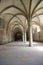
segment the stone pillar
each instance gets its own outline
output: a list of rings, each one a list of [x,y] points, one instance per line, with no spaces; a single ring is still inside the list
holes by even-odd
[[[29,38],[30,36],[29,42],[29,46],[32,46],[33,37],[32,36],[32,26],[30,26],[29,29]]]
[[[8,38],[8,42],[11,42],[12,40],[11,35],[11,31],[9,29],[7,34]]]
[[[28,31],[29,35],[28,33],[29,39],[29,45],[31,48],[33,39],[32,32],[32,24],[31,19],[32,18],[28,19]]]
[[[23,42],[26,43],[26,30],[24,30],[23,33]]]

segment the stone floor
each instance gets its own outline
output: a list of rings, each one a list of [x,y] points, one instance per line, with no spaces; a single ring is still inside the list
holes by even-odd
[[[32,47],[29,47],[29,45],[27,41],[26,43],[20,42],[11,42],[13,43],[9,43],[4,45],[0,45],[0,65],[43,65],[43,44],[42,43],[38,43],[34,42]]]

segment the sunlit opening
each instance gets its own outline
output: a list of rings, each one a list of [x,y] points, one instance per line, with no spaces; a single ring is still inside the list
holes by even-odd
[[[37,25],[33,25],[33,30],[37,30],[36,31],[36,32],[40,32],[40,27]],[[35,31],[33,31],[33,32],[34,32]]]
[[[42,25],[43,22],[43,15],[38,16],[40,17],[40,21]]]
[[[37,26],[37,32],[40,32],[40,28],[41,27]]]

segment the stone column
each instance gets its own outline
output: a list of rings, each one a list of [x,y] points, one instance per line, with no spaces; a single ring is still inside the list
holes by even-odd
[[[29,35],[29,45],[31,48],[32,44],[32,24],[31,26],[32,22],[32,18],[33,12],[31,12],[32,2],[32,0],[30,0],[29,5],[29,14],[27,15],[28,27],[29,31],[28,29]]]
[[[30,37],[29,42],[29,46],[32,46],[33,37],[32,36],[32,26],[30,26],[29,29],[29,34],[30,32],[29,37]]]
[[[24,30],[23,33],[23,42],[26,43],[26,30]]]
[[[11,42],[12,40],[11,34],[11,30],[9,29],[8,28],[8,33],[7,34],[8,38],[8,42]]]
[[[28,31],[29,35],[28,33],[29,39],[29,45],[31,48],[33,39],[32,32],[32,25],[31,18],[29,18],[28,21]]]

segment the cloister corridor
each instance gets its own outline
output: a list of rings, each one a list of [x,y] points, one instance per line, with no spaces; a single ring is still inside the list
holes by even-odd
[[[0,0],[0,65],[43,65],[43,0]]]

